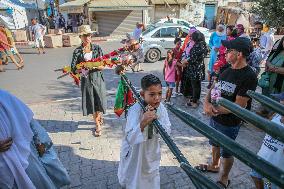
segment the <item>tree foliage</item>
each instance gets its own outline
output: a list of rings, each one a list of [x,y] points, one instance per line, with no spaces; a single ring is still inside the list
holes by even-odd
[[[254,4],[252,8],[252,12],[259,16],[263,21],[271,26],[278,28],[279,27],[284,27],[284,0],[254,0]]]

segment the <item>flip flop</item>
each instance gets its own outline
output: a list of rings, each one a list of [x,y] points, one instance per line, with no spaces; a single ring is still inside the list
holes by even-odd
[[[215,170],[210,170],[208,169],[208,165],[206,164],[200,164],[200,165],[193,167],[196,169],[203,172],[217,173],[220,171],[218,170],[219,171]]]
[[[228,188],[231,182],[229,179],[227,184],[228,185],[226,185],[220,181],[215,182],[218,183],[216,184],[223,188],[226,189]]]

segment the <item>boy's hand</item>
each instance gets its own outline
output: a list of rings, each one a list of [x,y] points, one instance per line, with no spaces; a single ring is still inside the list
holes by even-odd
[[[152,123],[153,120],[157,119],[157,114],[156,116],[155,110],[152,106],[148,105],[146,108],[147,110],[143,115],[142,119],[140,123],[140,127],[142,132],[143,132],[145,127],[149,125],[151,123]]]

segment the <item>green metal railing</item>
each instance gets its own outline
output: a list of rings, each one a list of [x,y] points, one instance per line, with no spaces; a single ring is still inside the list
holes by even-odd
[[[229,110],[234,114],[246,121],[252,124],[261,129],[272,136],[274,138],[283,142],[284,142],[284,127],[282,127],[279,125],[267,119],[263,118],[248,110],[243,108],[236,104],[230,101],[223,98],[219,98],[221,99],[218,99],[217,103],[222,106]]]
[[[279,115],[284,115],[284,105],[279,103],[276,101],[266,96],[260,94],[253,91],[248,91],[247,94],[252,98],[269,108],[275,112],[281,114]]]
[[[237,143],[233,140],[214,129],[204,123],[198,119],[185,112],[178,108],[172,105],[167,105],[168,109],[188,125],[211,140],[215,143],[223,147],[227,151],[244,163],[250,167],[251,167],[257,171],[265,177],[269,179],[280,186],[284,186],[284,172],[279,169],[247,149],[243,147]]]
[[[160,135],[176,158],[180,164],[180,166],[190,178],[192,182],[195,186],[198,189],[208,188],[213,189],[220,189],[220,187],[214,182],[199,171],[195,169],[190,165],[188,161],[173,141],[159,122],[158,120],[154,120],[152,123],[157,130]],[[121,77],[127,85],[130,88],[138,102],[141,106],[144,112],[146,111],[145,105],[143,104],[143,100],[139,94],[137,92],[131,83],[125,75],[121,75]]]

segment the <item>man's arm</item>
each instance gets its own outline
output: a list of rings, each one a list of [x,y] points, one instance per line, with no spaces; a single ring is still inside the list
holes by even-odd
[[[249,100],[249,98],[247,97],[240,96],[236,96],[236,99],[234,103],[244,108],[246,108],[247,104],[247,103]],[[217,114],[227,114],[231,113],[231,111],[227,109],[222,106],[218,106],[217,108],[216,106]]]

